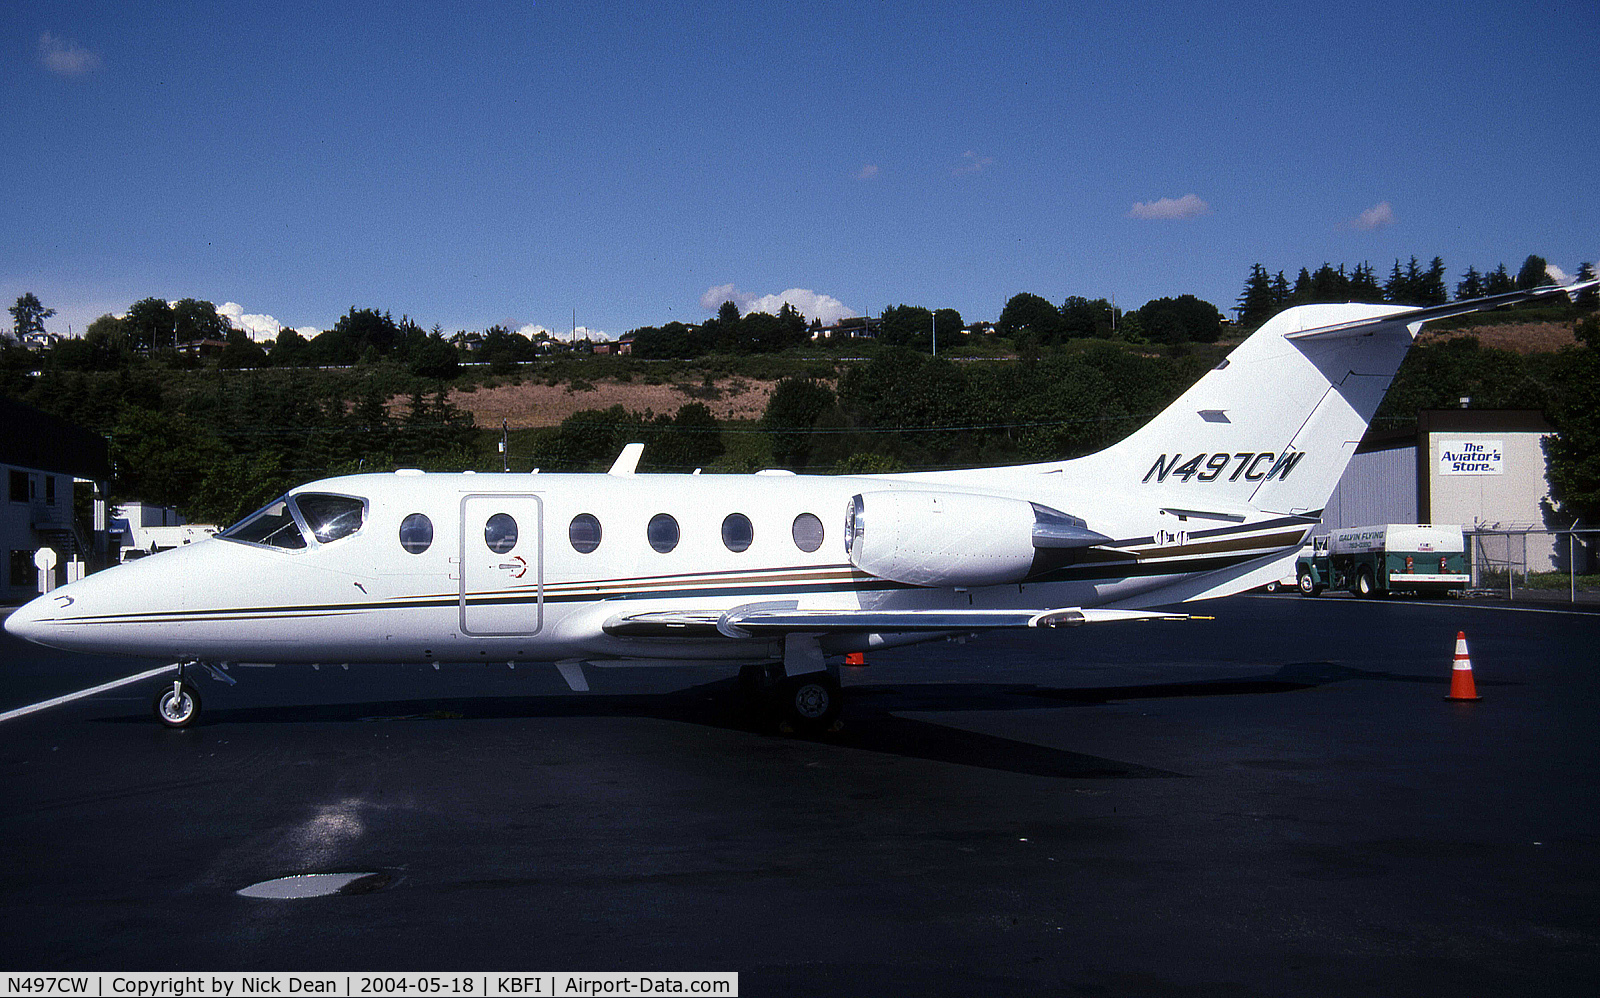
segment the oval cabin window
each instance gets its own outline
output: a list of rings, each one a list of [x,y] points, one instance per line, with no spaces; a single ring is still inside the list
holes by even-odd
[[[721,533],[723,543],[731,552],[743,552],[749,548],[753,540],[753,527],[748,517],[739,513],[731,513],[722,522]]]
[[[597,549],[602,539],[602,531],[601,524],[595,516],[585,513],[576,515],[569,525],[569,541],[576,551],[583,554],[591,553]]]
[[[400,526],[399,539],[402,548],[410,554],[419,554],[425,552],[431,545],[433,538],[433,526],[430,519],[423,513],[413,513],[405,517]]]
[[[675,549],[680,539],[680,533],[677,521],[669,514],[662,513],[654,516],[649,522],[647,529],[647,537],[651,547],[659,553],[668,553]]]
[[[500,554],[508,553],[516,546],[518,538],[518,528],[514,518],[504,513],[496,513],[487,520],[484,531],[485,542],[491,551]]]
[[[792,528],[792,535],[795,545],[804,552],[811,553],[820,549],[824,540],[824,527],[822,521],[815,515],[808,513],[802,513],[795,518]]]

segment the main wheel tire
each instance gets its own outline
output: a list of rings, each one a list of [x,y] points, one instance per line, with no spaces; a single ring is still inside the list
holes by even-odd
[[[153,707],[157,720],[168,728],[182,728],[192,725],[201,713],[201,699],[196,689],[185,681],[181,688],[181,694],[176,693],[172,687],[168,686],[158,693],[153,703]]]
[[[1316,584],[1311,574],[1307,571],[1303,571],[1298,574],[1297,585],[1302,596],[1313,597],[1320,595],[1322,587]]]
[[[839,683],[828,672],[816,672],[786,679],[778,688],[779,717],[798,734],[816,734],[830,730],[837,720],[841,709],[841,689]]]

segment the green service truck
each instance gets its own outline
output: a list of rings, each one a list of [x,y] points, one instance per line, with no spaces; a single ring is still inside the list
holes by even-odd
[[[1296,563],[1296,580],[1301,595],[1316,596],[1326,589],[1344,589],[1362,596],[1382,596],[1392,592],[1411,592],[1420,595],[1441,595],[1465,590],[1470,578],[1462,528],[1458,525],[1408,524],[1384,524],[1339,529],[1315,538],[1302,551]]]

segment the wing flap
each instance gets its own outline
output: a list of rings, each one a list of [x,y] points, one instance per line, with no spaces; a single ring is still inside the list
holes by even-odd
[[[746,638],[794,633],[877,633],[968,632],[1004,629],[1069,627],[1087,624],[1159,619],[1191,619],[1191,615],[1156,611],[1068,608],[1046,609],[945,609],[923,610],[801,609],[796,603],[751,604],[726,610],[649,611],[611,616],[601,627],[608,635],[634,637],[713,637]]]

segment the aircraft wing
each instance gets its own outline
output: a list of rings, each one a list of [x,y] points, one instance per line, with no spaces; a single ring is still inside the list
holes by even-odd
[[[609,635],[636,637],[711,637],[747,638],[788,633],[868,633],[969,632],[1014,628],[1069,627],[1092,623],[1160,619],[1192,619],[1192,615],[1157,611],[1071,608],[1044,609],[951,609],[925,610],[800,609],[795,601],[749,604],[725,610],[648,611],[616,614],[605,621],[601,628]]]

